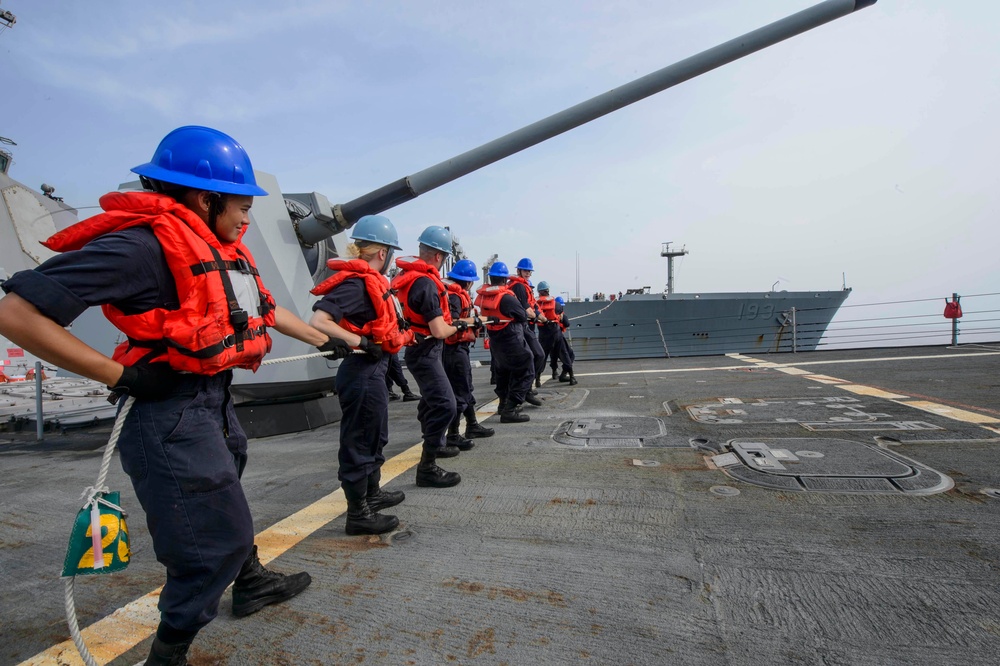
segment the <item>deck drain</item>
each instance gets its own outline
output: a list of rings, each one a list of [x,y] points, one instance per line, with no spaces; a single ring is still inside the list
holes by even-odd
[[[825,457],[823,453],[816,451],[802,450],[804,451],[796,451],[795,453],[798,457],[807,458],[820,458]]]
[[[639,467],[656,467],[660,465],[660,462],[653,460],[647,460],[631,459],[631,465]]]
[[[412,531],[408,529],[403,529],[380,536],[381,540],[388,545],[393,545],[405,543],[415,537]]]
[[[714,494],[725,497],[731,497],[739,495],[741,491],[739,489],[728,486],[713,486],[708,490]]]
[[[983,494],[993,498],[1000,498],[1000,489],[992,488],[985,488],[981,490],[982,495]]]

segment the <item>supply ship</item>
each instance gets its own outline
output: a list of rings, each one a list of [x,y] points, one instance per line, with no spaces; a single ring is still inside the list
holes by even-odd
[[[793,291],[684,293],[674,293],[673,260],[688,253],[686,249],[672,250],[669,243],[662,243],[661,255],[668,260],[668,280],[665,292],[651,293],[648,288],[631,290],[619,296],[612,295],[606,299],[571,300],[564,305],[570,324],[569,334],[578,360],[716,355],[732,353],[765,353],[811,351],[815,350],[834,315],[851,292],[850,288],[834,291]]]

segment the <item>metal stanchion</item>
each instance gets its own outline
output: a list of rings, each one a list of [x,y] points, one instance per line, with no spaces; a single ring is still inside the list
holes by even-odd
[[[44,420],[42,396],[42,365],[40,361],[36,361],[34,366],[35,372],[36,402],[36,441],[43,441]]]

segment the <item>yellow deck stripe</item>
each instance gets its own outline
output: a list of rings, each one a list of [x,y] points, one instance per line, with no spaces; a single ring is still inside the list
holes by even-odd
[[[1000,423],[1000,419],[993,417],[925,400],[907,400],[904,404],[932,413],[949,418],[965,422],[977,424],[995,424]]]
[[[857,394],[888,399],[899,404],[912,407],[958,421],[979,425],[1000,423],[1000,419],[970,411],[957,408],[931,401],[916,399],[910,396],[888,392],[884,390],[823,375],[810,375],[806,373],[806,378],[815,381],[836,386],[841,389]],[[966,354],[920,356],[904,357],[891,357],[867,360],[872,361],[939,358],[952,358],[956,356],[978,356],[978,353]],[[789,365],[778,365],[755,358],[744,356],[740,358],[761,367],[793,368]],[[862,362],[861,358],[852,360],[805,363],[799,365],[811,365],[842,362]],[[996,355],[991,352],[983,355]],[[993,432],[994,428],[987,428]]]
[[[907,399],[911,396],[894,393],[868,386],[855,384],[846,383],[839,385],[839,388],[856,394],[887,399],[897,401]]]

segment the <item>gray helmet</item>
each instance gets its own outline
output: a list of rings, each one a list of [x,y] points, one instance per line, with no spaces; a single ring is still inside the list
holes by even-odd
[[[452,252],[452,239],[451,232],[443,226],[429,226],[423,231],[418,239],[419,243],[448,254]]]
[[[384,216],[368,215],[360,218],[354,226],[350,238],[356,241],[367,241],[382,244],[398,250],[402,249],[398,242],[398,234],[390,220]]]

